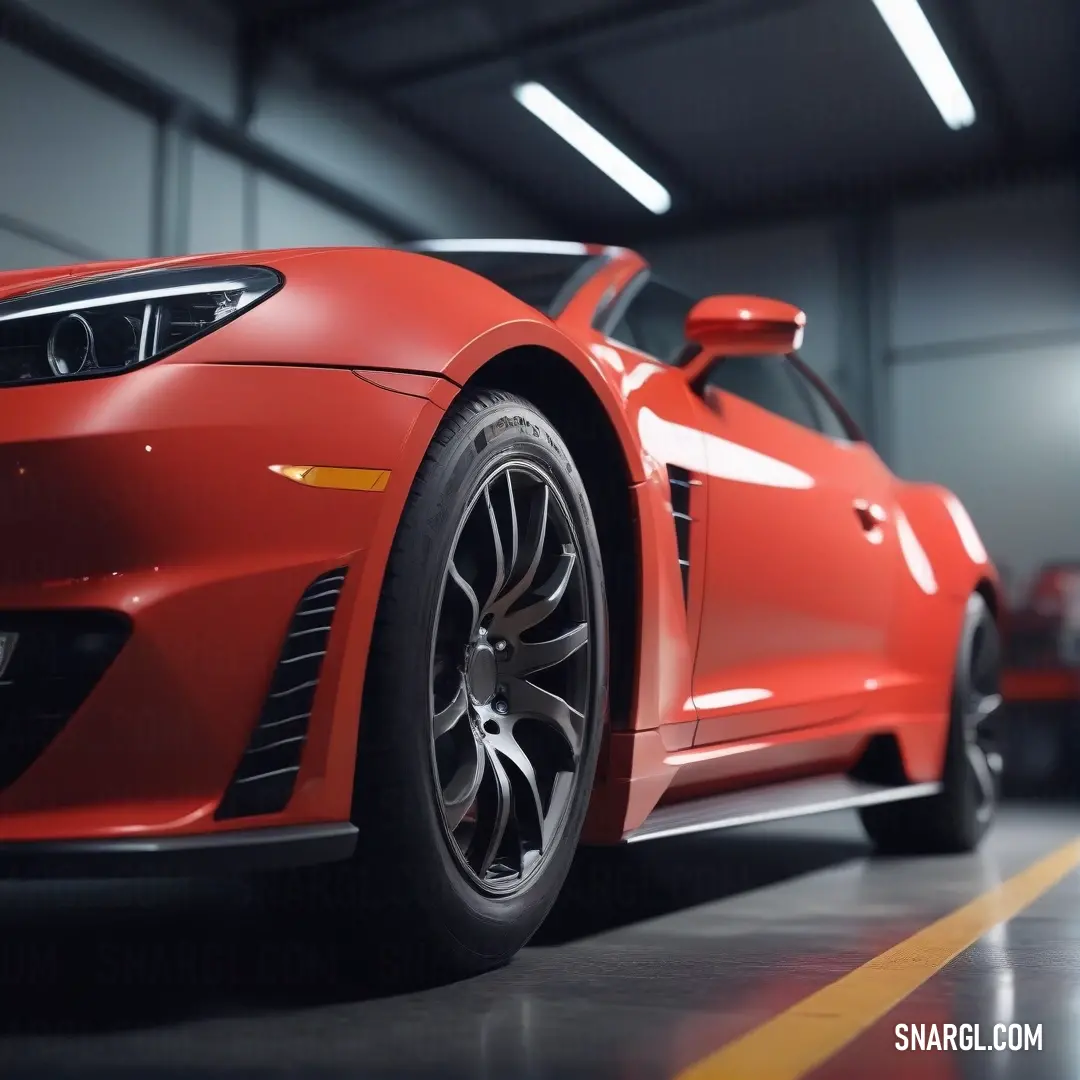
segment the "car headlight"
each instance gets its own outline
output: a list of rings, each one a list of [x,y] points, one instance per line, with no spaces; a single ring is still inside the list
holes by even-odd
[[[277,290],[283,282],[282,276],[272,269],[258,266],[206,266],[156,269],[112,274],[51,287],[0,302],[0,385],[63,380],[116,373],[162,357],[227,322]]]

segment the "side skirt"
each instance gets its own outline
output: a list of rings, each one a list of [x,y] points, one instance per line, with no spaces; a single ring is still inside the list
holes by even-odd
[[[754,789],[722,794],[660,807],[654,810],[641,826],[629,833],[624,839],[628,843],[751,824],[910,799],[930,797],[940,792],[941,784],[937,782],[888,786],[863,782],[844,776],[831,776],[764,786]]]

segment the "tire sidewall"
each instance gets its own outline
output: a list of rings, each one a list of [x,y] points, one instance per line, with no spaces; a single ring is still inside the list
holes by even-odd
[[[426,461],[402,521],[393,555],[410,573],[404,597],[396,598],[382,628],[410,647],[400,650],[403,667],[392,680],[386,671],[368,671],[377,684],[375,697],[388,715],[371,716],[366,706],[362,724],[380,726],[383,773],[372,780],[397,792],[397,821],[386,828],[400,849],[395,860],[404,905],[417,908],[417,917],[441,920],[448,939],[463,953],[458,962],[494,963],[506,958],[526,943],[552,905],[570,866],[589,800],[607,702],[607,610],[598,542],[591,509],[578,470],[557,431],[535,407],[505,394],[487,394],[484,408],[454,411],[461,426],[440,453]],[[429,683],[431,643],[443,588],[443,578],[461,520],[488,479],[502,466],[514,460],[525,461],[547,479],[561,498],[575,532],[589,606],[592,684],[576,788],[554,848],[519,890],[508,896],[489,896],[467,877],[450,848],[432,765]],[[360,757],[358,781],[365,779],[364,759]],[[357,820],[362,831],[371,823]]]
[[[966,849],[974,849],[992,826],[1000,796],[1000,784],[996,784],[994,800],[989,816],[981,821],[978,816],[979,795],[976,788],[977,782],[966,760],[966,742],[964,728],[966,702],[972,679],[972,655],[974,640],[979,626],[986,626],[988,631],[996,633],[996,627],[987,603],[979,593],[972,593],[966,604],[955,665],[950,713],[950,723],[944,775],[944,811],[954,818],[954,826]]]

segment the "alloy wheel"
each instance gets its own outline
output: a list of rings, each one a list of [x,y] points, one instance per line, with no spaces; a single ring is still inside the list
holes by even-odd
[[[451,851],[470,880],[485,892],[502,895],[517,891],[539,868],[560,837],[585,749],[592,672],[588,590],[577,533],[562,497],[544,472],[526,461],[512,461],[490,474],[463,514],[444,573],[431,654],[430,682],[432,763],[444,829]]]

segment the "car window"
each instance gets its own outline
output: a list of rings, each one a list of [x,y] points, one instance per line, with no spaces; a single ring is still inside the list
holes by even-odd
[[[850,442],[866,442],[865,436],[832,390],[820,377],[816,375],[796,353],[789,357],[793,372],[797,375],[809,394],[819,417],[820,429],[828,436]]]
[[[846,441],[851,441],[851,433],[843,420],[826,397],[813,382],[792,365],[790,370],[810,399],[821,431],[827,436]]]
[[[820,430],[811,402],[794,376],[794,372],[786,358],[780,355],[741,355],[724,358],[715,363],[706,380],[706,385],[737,396],[786,419],[813,430]]]
[[[681,354],[686,344],[684,332],[686,317],[696,301],[674,289],[650,279],[633,298],[623,315],[607,335],[614,340],[638,349],[667,364],[672,364]]]

